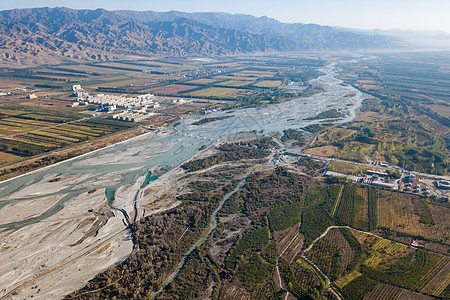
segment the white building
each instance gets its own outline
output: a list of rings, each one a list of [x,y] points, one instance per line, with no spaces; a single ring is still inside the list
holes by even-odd
[[[78,91],[76,92],[75,92],[77,97],[77,101],[86,100],[89,96],[90,95],[86,92],[82,91]]]
[[[107,105],[110,106],[114,105],[117,107],[125,107],[130,108],[141,107],[153,103],[152,99],[154,96],[150,94],[139,96],[136,98],[120,96],[112,95],[98,94],[95,96],[89,96],[87,99],[90,103]]]
[[[77,84],[79,85],[74,85],[72,86],[72,90],[75,92],[82,91],[82,89],[81,85]]]

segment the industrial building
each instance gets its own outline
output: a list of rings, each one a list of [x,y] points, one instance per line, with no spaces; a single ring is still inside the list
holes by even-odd
[[[116,114],[108,117],[108,118],[113,119],[130,122],[139,122],[146,119],[150,116],[154,114],[152,113],[132,112],[121,112],[123,113]]]
[[[388,175],[387,173],[379,171],[371,170],[367,170],[367,174],[382,176],[383,176],[387,177]]]
[[[436,185],[439,189],[450,190],[450,181],[446,180],[441,180],[436,183]]]
[[[381,182],[379,181],[372,181],[371,185],[380,187],[389,188],[393,189],[395,186],[394,184]]]

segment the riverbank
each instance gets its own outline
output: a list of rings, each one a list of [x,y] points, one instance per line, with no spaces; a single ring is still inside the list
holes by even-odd
[[[94,140],[79,144],[75,146],[55,151],[37,156],[18,162],[0,168],[0,183],[4,182],[5,180],[14,178],[40,169],[44,167],[51,166],[57,163],[73,158],[79,157],[82,155],[90,153],[136,137],[148,132],[149,131],[141,127],[114,134]]]

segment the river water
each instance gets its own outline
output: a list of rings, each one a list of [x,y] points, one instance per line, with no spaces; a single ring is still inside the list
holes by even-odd
[[[310,84],[323,87],[325,91],[311,96],[264,107],[244,109],[228,112],[217,113],[213,116],[230,115],[233,117],[197,126],[191,124],[199,119],[186,119],[175,127],[177,133],[160,137],[157,134],[146,139],[136,138],[44,169],[33,173],[0,183],[0,209],[14,202],[31,200],[56,195],[63,195],[62,199],[39,215],[34,217],[7,223],[0,222],[0,228],[15,229],[43,220],[57,213],[63,208],[64,202],[83,193],[92,188],[88,183],[101,179],[109,174],[118,173],[118,180],[95,186],[96,189],[105,188],[116,189],[121,186],[131,184],[141,177],[147,175],[149,170],[157,166],[177,166],[194,155],[197,150],[202,146],[231,137],[239,132],[255,130],[262,133],[280,132],[288,128],[300,129],[308,125],[333,122],[338,123],[348,122],[354,118],[355,112],[366,95],[337,79],[338,69],[335,63],[331,63],[319,70],[325,74],[310,81]],[[71,176],[69,175],[84,176],[82,181],[77,181],[58,190],[45,191],[44,179],[50,176]],[[311,120],[306,119],[333,108],[340,110],[344,113],[344,117],[339,119]],[[39,193],[24,193],[27,187],[33,190],[39,189]]]

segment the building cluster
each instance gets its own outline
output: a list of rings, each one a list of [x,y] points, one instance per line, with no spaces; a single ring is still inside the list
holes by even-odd
[[[77,101],[86,101],[88,99],[89,95],[90,94],[84,91],[77,91],[72,94],[77,97]]]
[[[146,94],[135,97],[129,97],[114,95],[99,94],[95,95],[90,95],[82,89],[80,85],[74,85],[72,88],[72,95],[78,99],[68,106],[75,107],[81,105],[95,104],[101,107],[102,111],[112,112],[119,108],[125,108],[125,111],[111,115],[107,118],[130,122],[139,122],[145,120],[156,113],[151,112],[147,112],[147,108],[156,108],[160,107],[160,100],[165,103],[176,104],[187,104],[191,102],[190,100],[180,99],[167,99],[162,101],[160,97],[156,97],[152,94]]]
[[[161,101],[165,103],[180,104],[188,104],[192,102],[191,100],[181,99],[182,98],[178,99],[168,99]]]
[[[181,71],[174,72],[169,75],[179,77],[196,79],[197,78],[202,78],[210,76],[219,75],[223,73],[228,73],[234,71],[234,68],[230,67],[222,66],[216,66],[212,67],[206,67],[193,70]]]
[[[154,95],[152,94],[141,95],[136,98],[113,95],[98,94],[94,96],[88,96],[86,100],[90,103],[101,105],[120,107],[131,108],[147,106],[148,107],[158,107],[159,103],[154,101]]]
[[[155,108],[159,107],[159,103],[155,101],[156,99],[153,94],[148,94],[137,96],[136,98],[132,97],[127,97],[115,95],[107,95],[103,94],[91,95],[87,92],[82,89],[81,85],[72,85],[72,91],[73,91],[72,95],[78,99],[70,106],[74,107],[79,105],[83,105],[94,104],[100,105],[109,111],[113,111],[118,107],[131,108],[142,107],[146,108],[151,107]]]
[[[124,112],[112,115],[107,118],[113,119],[130,122],[138,122],[142,121],[150,116],[154,114],[155,113],[135,112],[131,112],[128,111]]]
[[[415,181],[416,177],[414,174],[409,174],[411,175],[408,175],[404,177],[403,176],[403,181],[406,183],[413,183]]]

